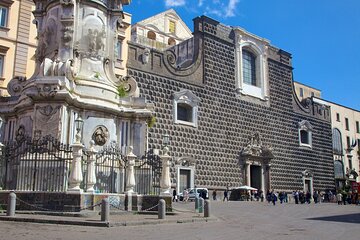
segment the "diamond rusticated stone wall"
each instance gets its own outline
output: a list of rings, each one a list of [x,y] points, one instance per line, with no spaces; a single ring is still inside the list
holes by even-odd
[[[199,61],[184,71],[169,66],[167,54],[152,49],[149,63],[141,62],[141,55],[145,50],[143,46],[130,43],[128,67],[128,74],[134,77],[139,84],[141,96],[147,99],[155,104],[156,125],[149,129],[148,140],[150,148],[161,148],[163,134],[170,134],[170,152],[175,159],[186,156],[194,158],[196,163],[195,185],[211,188],[223,188],[227,186],[238,186],[244,183],[243,171],[239,165],[239,150],[246,145],[249,138],[254,132],[259,132],[263,143],[272,147],[274,158],[271,162],[271,188],[278,190],[303,190],[302,174],[303,170],[311,170],[314,174],[314,189],[323,190],[334,187],[331,130],[329,109],[322,109],[313,102],[306,107],[300,105],[294,94],[292,83],[291,55],[274,47],[269,47],[268,64],[268,74],[270,94],[270,99],[266,102],[252,99],[248,97],[237,95],[235,91],[235,47],[231,28],[224,26],[213,20],[206,17],[194,19],[195,25],[194,38],[197,54]],[[198,127],[194,127],[174,124],[173,113],[173,94],[183,89],[188,89],[201,99],[198,110]],[[308,121],[313,125],[312,138],[312,148],[299,147],[298,125],[303,119]],[[173,165],[171,171],[172,183],[176,184],[175,169]]]

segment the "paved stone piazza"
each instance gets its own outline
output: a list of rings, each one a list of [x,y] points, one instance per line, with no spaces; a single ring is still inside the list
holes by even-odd
[[[233,202],[211,201],[212,216],[216,217],[217,221],[188,223],[176,223],[153,225],[126,226],[106,228],[29,223],[13,222],[0,222],[0,228],[1,234],[0,239],[10,240],[15,239],[37,240],[48,239],[70,239],[74,240],[79,239],[165,239],[202,239],[206,240],[219,239],[295,239],[359,239],[360,233],[360,206],[351,205],[339,206],[334,203],[329,203],[296,205],[292,203],[274,206],[264,202]],[[174,208],[181,210],[193,210],[194,202],[188,203],[175,203]]]

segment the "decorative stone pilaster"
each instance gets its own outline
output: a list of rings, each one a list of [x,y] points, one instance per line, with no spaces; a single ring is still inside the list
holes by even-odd
[[[126,192],[128,193],[132,193],[134,192],[135,182],[135,177],[134,170],[135,160],[137,157],[133,152],[133,147],[131,146],[129,146],[129,152],[127,156],[127,171],[126,188]]]
[[[163,151],[163,155],[160,156],[160,157],[162,161],[162,170],[160,182],[160,186],[161,190],[160,195],[171,195],[170,188],[171,190],[170,171],[170,164],[171,157],[168,153],[169,151],[168,147],[164,147]]]
[[[80,133],[76,134],[76,142],[71,146],[73,151],[73,157],[70,175],[69,180],[69,187],[68,191],[75,192],[82,192],[82,190],[80,187],[80,185],[83,179],[81,164],[83,146],[80,141],[81,137]]]
[[[95,163],[96,159],[95,157],[97,152],[94,147],[95,143],[92,139],[90,142],[90,147],[87,152],[89,156],[87,162],[87,181],[86,192],[94,193],[94,186],[96,183],[96,182]]]

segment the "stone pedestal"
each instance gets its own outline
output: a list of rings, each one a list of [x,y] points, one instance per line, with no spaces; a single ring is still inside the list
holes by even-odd
[[[132,193],[134,192],[135,182],[135,177],[134,170],[135,160],[137,156],[133,154],[133,149],[130,145],[129,149],[129,153],[127,156],[127,171],[126,188],[126,192],[128,193]]]
[[[163,155],[160,156],[162,163],[162,170],[160,182],[160,186],[161,190],[160,195],[171,195],[171,189],[170,172],[170,168],[171,162],[170,164],[171,156],[168,155],[169,150],[166,146],[163,150]]]
[[[82,156],[82,151],[84,146],[79,142],[78,141],[72,145],[73,153],[73,160],[71,166],[71,170],[69,180],[69,187],[68,191],[71,192],[80,192],[84,191],[80,188],[80,185],[83,180],[82,168],[81,164]]]
[[[94,140],[90,141],[90,147],[87,152],[88,152],[87,167],[87,181],[86,192],[92,193],[93,191],[94,193],[94,185],[96,184],[95,161],[96,161],[95,156],[97,152],[94,147]]]

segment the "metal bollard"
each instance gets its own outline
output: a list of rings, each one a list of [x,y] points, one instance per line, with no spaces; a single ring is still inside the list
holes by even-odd
[[[164,199],[160,199],[159,201],[158,210],[158,219],[165,219],[166,213],[166,203]]]
[[[199,198],[197,197],[195,197],[195,212],[197,212],[199,208]]]
[[[210,213],[211,209],[210,204],[210,200],[205,200],[204,207],[204,217],[210,217]]]
[[[14,192],[10,192],[9,197],[8,195],[7,211],[7,216],[13,217],[14,215],[15,217],[16,203],[16,194]]]
[[[110,210],[109,202],[108,198],[104,198],[106,199],[102,199],[101,210],[101,221],[108,222],[109,222],[109,218]]]
[[[204,199],[203,198],[199,198],[199,213],[203,213],[204,207],[203,209],[204,205]]]

